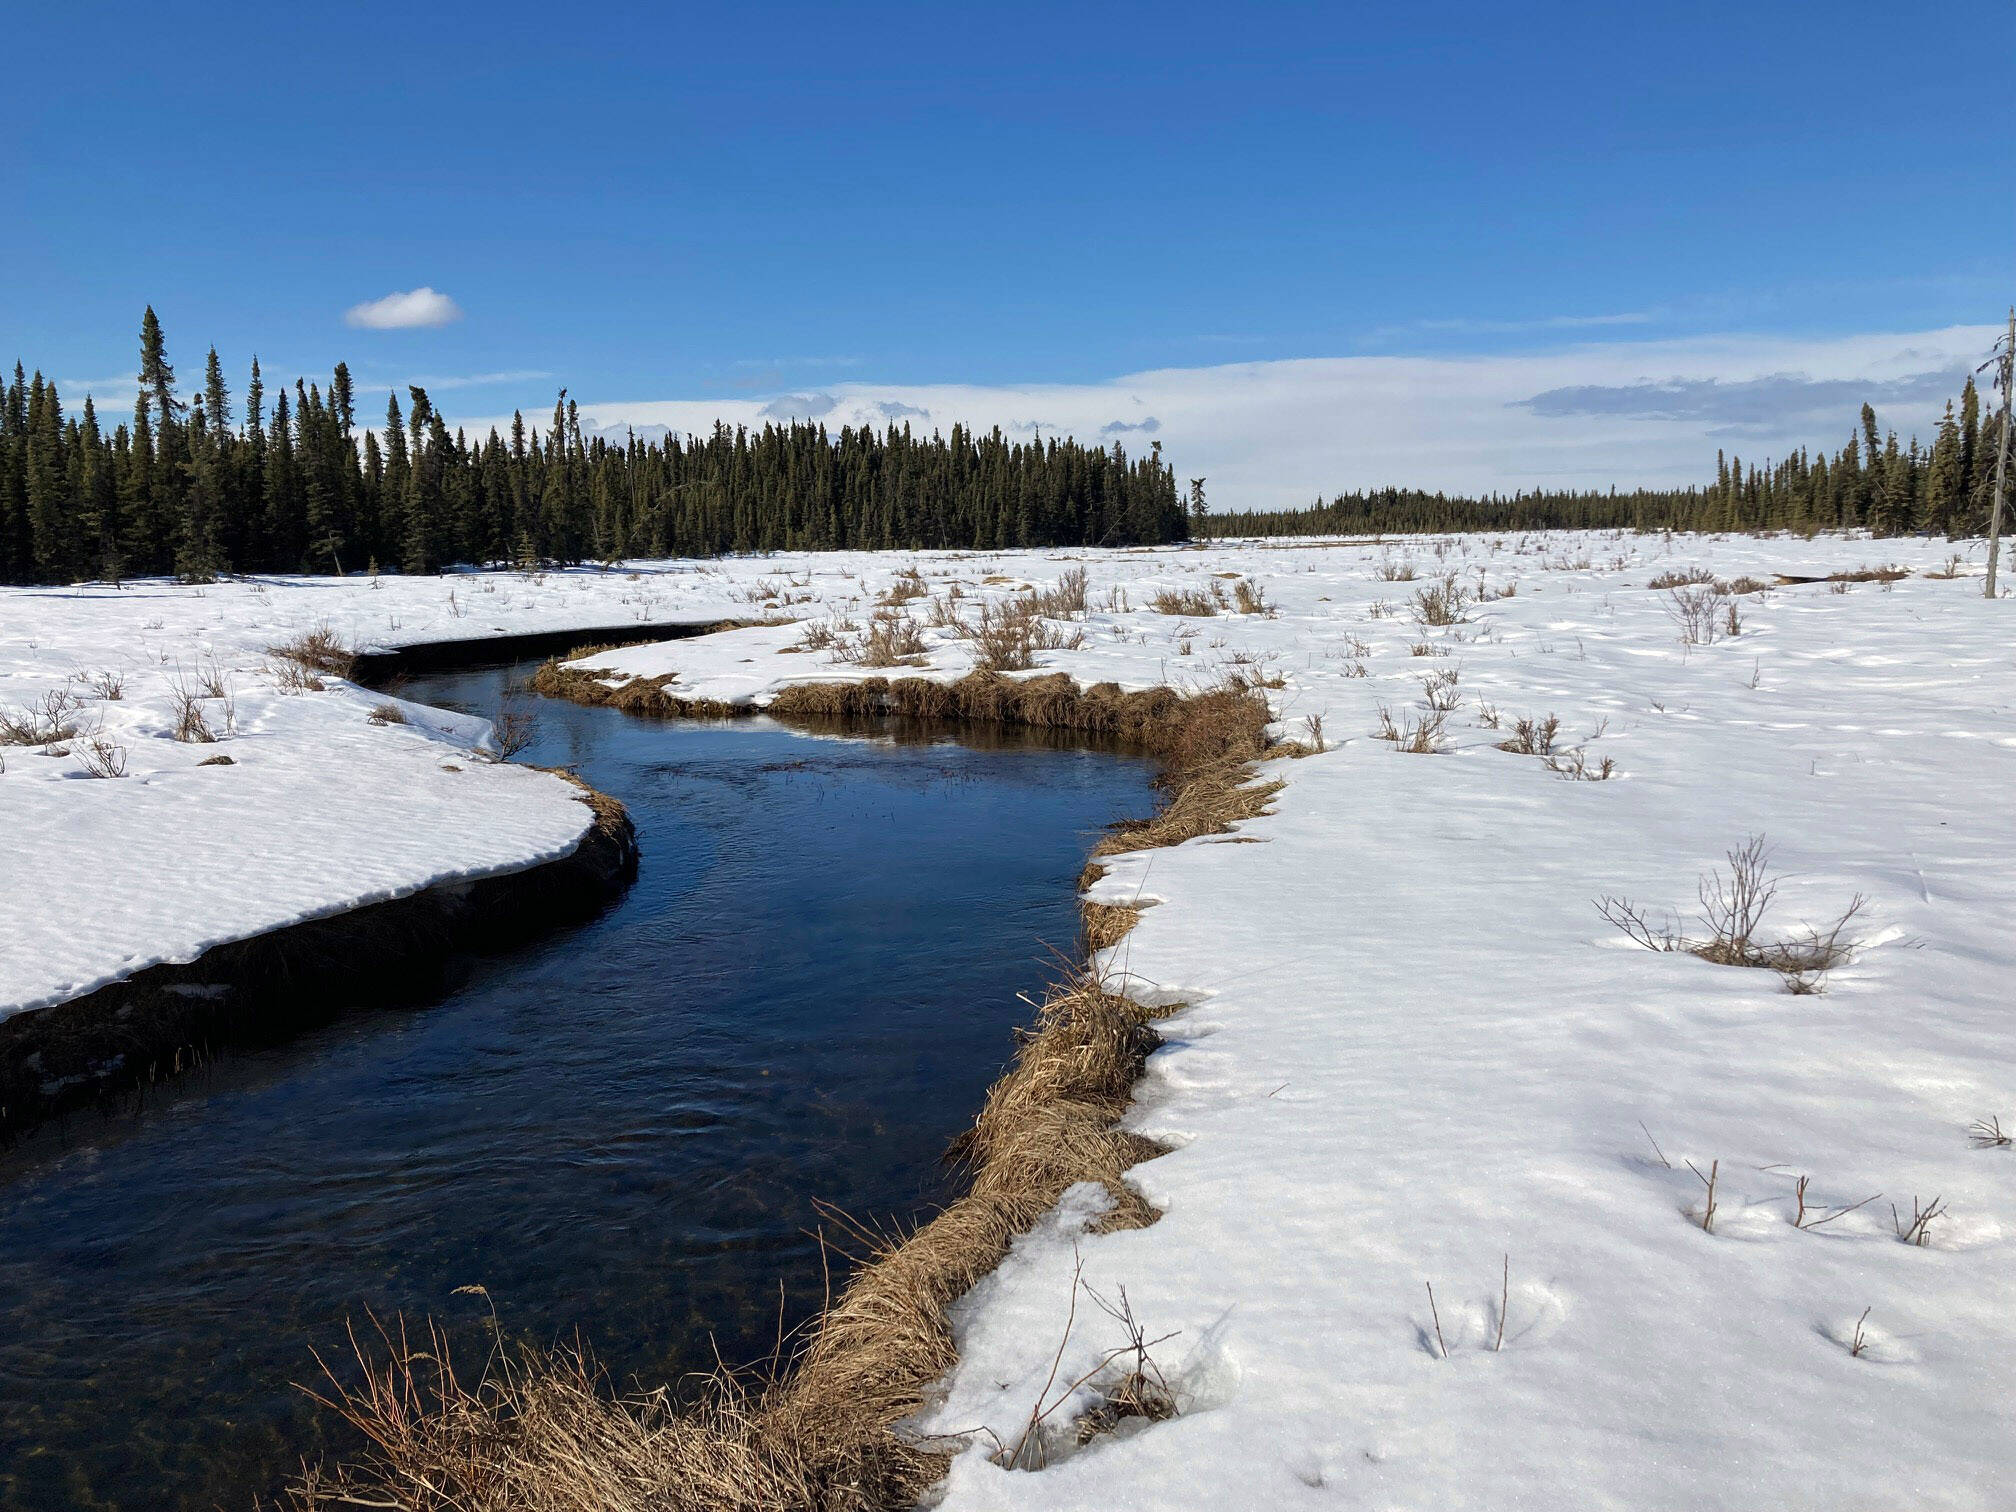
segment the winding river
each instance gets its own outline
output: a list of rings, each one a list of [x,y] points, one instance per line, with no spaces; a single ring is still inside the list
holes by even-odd
[[[153,1094],[141,1108],[73,1116],[0,1154],[0,1509],[240,1507],[282,1483],[302,1455],[345,1445],[294,1384],[318,1378],[310,1347],[341,1351],[346,1319],[440,1318],[472,1367],[485,1348],[486,1290],[509,1337],[542,1342],[581,1334],[618,1382],[664,1383],[714,1360],[755,1360],[823,1297],[816,1198],[879,1221],[922,1214],[945,1195],[939,1157],[1012,1051],[1010,1032],[1076,935],[1074,880],[1100,826],[1150,809],[1146,761],[1031,734],[984,742],[907,728],[812,736],[769,722],[661,723],[539,699],[537,741],[520,760],[568,764],[631,807],[644,857],[635,887],[594,922],[461,967],[446,999],[418,1009],[359,1009],[279,1047],[236,1053]],[[489,668],[416,677],[402,696],[491,714],[526,669]]]

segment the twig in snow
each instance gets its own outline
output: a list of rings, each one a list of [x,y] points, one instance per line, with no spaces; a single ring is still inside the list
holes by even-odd
[[[1867,1306],[1857,1320],[1850,1346],[1851,1358],[1859,1358],[1867,1346],[1867,1340],[1864,1333],[1864,1324],[1872,1308]]]
[[[1501,1304],[1496,1339],[1494,1345],[1494,1352],[1501,1352],[1509,1307],[1509,1251],[1504,1257],[1501,1285]]]
[[[1687,1162],[1688,1167],[1703,1184],[1706,1190],[1706,1198],[1700,1219],[1700,1225],[1705,1232],[1712,1233],[1716,1206],[1716,1187],[1719,1176],[1719,1159],[1711,1162],[1710,1172],[1704,1175],[1691,1161]]]
[[[1641,1119],[1640,1125],[1662,1166],[1668,1169],[1672,1169],[1670,1161],[1665,1157],[1656,1140],[1651,1134],[1648,1128]]]
[[[1441,1358],[1448,1359],[1448,1352],[1443,1335],[1431,1282],[1426,1282],[1426,1287],[1431,1306],[1431,1315],[1434,1321],[1436,1336]]]
[[[1978,1148],[2010,1147],[2012,1143],[2012,1135],[2000,1129],[1999,1117],[1991,1117],[1985,1120],[1976,1120],[1969,1126],[1970,1141]]]
[[[1915,1196],[1912,1201],[1913,1217],[1907,1225],[1892,1204],[1893,1226],[1901,1242],[1919,1247],[1925,1246],[1929,1240],[1929,1225],[1934,1219],[1944,1215],[1946,1211],[1941,1198],[1936,1196],[1923,1208]]]

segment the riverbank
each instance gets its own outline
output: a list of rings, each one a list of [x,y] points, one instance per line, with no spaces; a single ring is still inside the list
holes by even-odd
[[[1944,542],[1600,536],[1421,539],[1379,547],[1281,543],[1043,558],[964,554],[775,559],[682,577],[680,612],[803,620],[601,654],[563,668],[623,698],[726,708],[773,705],[793,685],[854,687],[791,698],[885,700],[916,684],[957,687],[999,651],[979,613],[1023,620],[1027,668],[986,673],[995,683],[1064,676],[1075,690],[1258,688],[1280,739],[1324,749],[1268,768],[1274,809],[1228,835],[1106,860],[1089,901],[1139,913],[1137,926],[1096,959],[1098,991],[1166,1014],[1119,1131],[1169,1151],[1127,1172],[1122,1200],[1161,1213],[1153,1227],[1105,1230],[1111,1188],[1070,1187],[947,1314],[957,1357],[884,1451],[952,1454],[944,1502],[962,1508],[1158,1505],[1670,1505],[1704,1506],[1982,1505],[2016,1459],[1997,1384],[2016,1316],[2004,1245],[2016,1227],[1997,1130],[2016,1124],[2016,1040],[2002,1010],[2016,817],[1990,801],[2016,778],[2006,614],[1981,600],[1978,555],[1948,569]],[[1765,935],[1825,931],[1861,895],[1832,968],[1788,975],[1641,947],[1597,912],[1612,897],[1696,936],[1697,887],[1753,835],[1766,836],[1779,885]],[[1164,1382],[1175,1416],[1114,1413],[1124,1357]],[[1085,1287],[1142,1321],[1146,1358]]]

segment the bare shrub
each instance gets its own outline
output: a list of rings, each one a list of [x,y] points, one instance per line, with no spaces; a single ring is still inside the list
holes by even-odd
[[[1399,563],[1390,562],[1382,563],[1378,571],[1378,576],[1384,581],[1413,581],[1417,575],[1413,563],[1404,561]]]
[[[1420,716],[1403,713],[1397,722],[1390,710],[1382,705],[1379,709],[1380,728],[1377,737],[1391,743],[1398,752],[1413,754],[1436,754],[1440,752],[1446,716],[1444,712],[1432,710]]]
[[[300,662],[288,659],[283,659],[277,662],[269,662],[266,669],[273,678],[277,689],[284,694],[324,691],[326,686],[320,677],[308,666]]]
[[[373,707],[367,716],[368,722],[376,726],[395,725],[403,725],[407,723],[407,717],[398,705],[391,703],[385,703]]]
[[[919,627],[907,614],[895,609],[883,608],[876,611],[865,628],[851,640],[842,644],[835,653],[839,659],[868,667],[884,667],[919,664],[926,649]]]
[[[1083,613],[1087,610],[1088,587],[1088,574],[1083,566],[1073,566],[1060,574],[1055,584],[1032,595],[1038,614],[1055,619],[1066,619]]]
[[[1829,575],[1827,581],[1837,583],[1852,583],[1873,581],[1881,583],[1892,583],[1910,577],[1909,569],[1897,564],[1885,564],[1880,566],[1860,568]]]
[[[492,722],[493,739],[500,761],[509,760],[528,748],[536,736],[536,721],[526,711],[500,711]]]
[[[1762,934],[1763,921],[1777,895],[1777,884],[1769,874],[1769,851],[1762,836],[1751,836],[1742,847],[1726,852],[1730,870],[1726,878],[1719,870],[1704,877],[1697,888],[1705,939],[1683,935],[1676,920],[1654,925],[1645,910],[1622,898],[1608,895],[1597,903],[1599,914],[1639,944],[1656,951],[1691,953],[1716,964],[1772,969],[1792,978],[1824,971],[1848,959],[1857,943],[1843,936],[1867,902],[1859,893],[1825,931],[1811,928],[1796,936],[1767,939]]]
[[[1935,569],[1928,569],[1924,574],[1927,578],[1949,580],[1962,576],[1962,566],[1963,558],[1956,553],[1948,557],[1942,567]]]
[[[294,640],[268,648],[269,654],[298,664],[314,672],[337,676],[347,676],[355,659],[355,651],[327,623],[321,623],[297,636]]]
[[[1733,579],[1716,581],[1716,590],[1726,596],[1745,596],[1757,593],[1770,591],[1774,585],[1761,579],[1745,575]]]
[[[1039,609],[1039,600],[1034,597],[1019,597],[998,603],[981,602],[976,618],[962,627],[965,635],[974,645],[977,666],[995,672],[1026,670],[1035,666],[1038,651],[1077,648],[1083,645],[1083,631],[1077,628],[1062,629],[1047,623]]]
[[[1443,714],[1453,712],[1461,700],[1457,690],[1460,679],[1460,668],[1450,667],[1430,674],[1423,679],[1424,701],[1430,710]]]
[[[123,675],[115,670],[108,669],[84,675],[79,679],[100,699],[108,702],[122,701],[123,697]]]
[[[1608,780],[1615,775],[1616,767],[1613,758],[1605,756],[1592,765],[1584,748],[1577,747],[1562,753],[1550,754],[1543,758],[1544,765],[1552,772],[1572,780],[1599,781]]]
[[[928,585],[916,567],[912,566],[900,571],[890,586],[877,600],[878,604],[887,607],[898,606],[929,595]]]
[[[807,621],[796,647],[808,651],[826,651],[832,649],[838,641],[835,623],[823,620]]]
[[[1439,582],[1416,591],[1413,602],[1416,622],[1427,627],[1442,627],[1459,623],[1470,600],[1468,593],[1452,574]]]
[[[1892,1204],[1893,1229],[1902,1243],[1922,1248],[1929,1243],[1931,1222],[1946,1215],[1946,1208],[1941,1198],[1936,1196],[1928,1203],[1921,1207],[1919,1198],[1912,1198],[1912,1215],[1907,1221]]]
[[[1014,1444],[999,1444],[990,1458],[1004,1469],[1043,1469],[1060,1438],[1081,1445],[1132,1416],[1160,1422],[1178,1415],[1176,1400],[1163,1374],[1148,1352],[1155,1346],[1177,1335],[1173,1332],[1149,1340],[1122,1287],[1117,1302],[1109,1301],[1082,1279],[1083,1260],[1074,1265],[1071,1300],[1063,1332],[1049,1374]],[[1092,1369],[1065,1384],[1058,1384],[1059,1367],[1077,1324],[1078,1292],[1082,1291],[1125,1331],[1127,1342],[1103,1353]],[[1095,1386],[1096,1404],[1060,1435],[1049,1428],[1047,1420],[1088,1386]],[[1094,1385],[1100,1377],[1119,1377],[1105,1386]]]
[[[173,739],[185,743],[215,743],[217,736],[207,718],[202,705],[203,693],[179,664],[167,678],[171,697],[174,720]]]
[[[0,711],[0,744],[52,746],[71,739],[78,733],[77,717],[82,707],[81,701],[66,688],[47,689],[35,703],[11,713]]]
[[[1233,583],[1234,606],[1240,614],[1270,616],[1276,611],[1267,603],[1263,590],[1248,580],[1242,578]]]
[[[1668,613],[1678,627],[1682,645],[1713,645],[1720,629],[1719,614],[1722,600],[1712,587],[1674,589],[1669,596]]]
[[[1543,719],[1520,718],[1515,721],[1512,737],[1498,743],[1498,748],[1515,754],[1545,756],[1551,753],[1559,727],[1558,717],[1550,713]]]
[[[1713,583],[1715,579],[1713,572],[1697,567],[1689,567],[1682,569],[1669,569],[1656,576],[1649,582],[1648,587],[1654,590],[1666,590]]]
[[[72,746],[72,751],[91,777],[103,779],[121,778],[127,775],[126,753],[123,747],[103,737],[101,733],[95,731],[78,739]]]

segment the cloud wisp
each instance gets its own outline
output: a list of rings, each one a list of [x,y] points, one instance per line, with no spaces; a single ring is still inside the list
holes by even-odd
[[[345,323],[354,328],[372,330],[390,330],[440,327],[462,319],[464,312],[451,297],[430,287],[425,286],[408,291],[396,291],[380,298],[352,306],[345,313]]]

